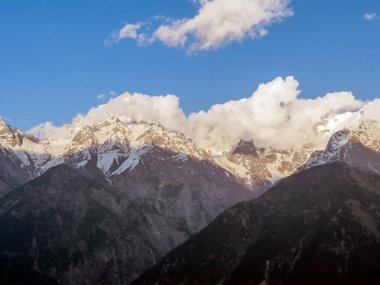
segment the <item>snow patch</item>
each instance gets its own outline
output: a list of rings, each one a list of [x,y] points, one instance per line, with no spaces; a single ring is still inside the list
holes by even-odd
[[[171,159],[175,161],[187,161],[188,159],[188,155],[181,153],[178,154],[171,157]]]
[[[120,174],[127,170],[130,172],[139,164],[141,157],[151,150],[154,146],[152,144],[148,144],[139,149],[131,149],[131,151],[127,159],[116,171],[111,174],[113,175]]]

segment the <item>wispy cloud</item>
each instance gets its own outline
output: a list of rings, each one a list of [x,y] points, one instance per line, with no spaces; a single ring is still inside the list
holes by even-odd
[[[102,93],[97,96],[98,99],[100,100],[104,100],[114,97],[118,95],[115,91],[111,91],[107,93]]]
[[[363,17],[364,20],[371,21],[376,20],[378,17],[376,13],[365,13]]]
[[[139,35],[139,31],[144,23],[139,22],[134,24],[128,24],[130,23],[125,24],[120,31],[113,33],[110,37],[105,40],[105,44],[109,45],[113,43],[117,43],[121,40],[128,39],[138,40]]]
[[[160,41],[169,47],[179,47],[184,48],[189,52],[193,52],[218,49],[233,42],[240,42],[247,38],[253,39],[262,37],[268,34],[268,29],[273,23],[281,21],[293,15],[293,12],[289,5],[292,0],[193,0],[198,7],[197,14],[192,18],[170,19],[163,17],[153,17],[154,21],[162,21],[159,25],[154,28],[151,20],[134,24],[128,23],[117,32],[112,35],[106,42],[118,42],[124,39],[133,39],[140,45],[150,44],[156,41]]]

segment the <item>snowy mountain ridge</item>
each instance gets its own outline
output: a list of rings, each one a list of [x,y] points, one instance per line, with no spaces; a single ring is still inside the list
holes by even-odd
[[[353,143],[359,143],[375,151],[380,153],[380,123],[375,121],[365,121],[357,127],[347,128],[337,132],[331,137],[325,150],[321,151],[316,150],[316,146],[309,143],[298,149],[278,150],[271,148],[257,148],[253,141],[241,141],[226,154],[214,156],[208,151],[199,146],[186,136],[176,131],[169,130],[156,123],[127,121],[117,116],[112,115],[103,120],[90,125],[83,124],[80,117],[67,127],[70,131],[72,137],[58,138],[48,137],[39,139],[18,129],[10,128],[4,121],[0,120],[0,146],[2,150],[7,150],[7,155],[29,173],[30,178],[37,177],[52,167],[63,163],[67,163],[77,168],[83,167],[90,163],[94,165],[106,176],[117,175],[127,171],[132,171],[139,163],[142,157],[148,154],[156,148],[167,150],[175,154],[160,158],[171,163],[178,161],[186,161],[189,157],[199,161],[208,161],[224,169],[227,175],[233,175],[252,190],[269,188],[276,181],[293,173],[298,169],[304,169],[342,159]]]
[[[364,147],[371,151],[375,154],[380,153],[380,122],[371,120],[367,120],[360,123],[359,127],[352,127],[346,128],[333,134],[324,150],[320,151],[315,151],[308,160],[301,168],[301,170],[338,161],[346,161],[359,160],[361,155],[362,149],[360,148]]]
[[[153,146],[179,153],[174,159],[184,159],[189,156],[197,160],[206,160],[213,161],[211,155],[182,134],[164,128],[160,125],[142,122],[133,122],[125,123],[115,116],[110,116],[104,120],[96,123],[91,126],[75,124],[72,128],[73,132],[72,138],[63,140],[59,139],[46,138],[39,140],[31,135],[16,129],[12,129],[2,120],[0,127],[0,146],[13,152],[20,161],[22,167],[31,167],[31,178],[40,175],[50,168],[59,164],[67,162],[76,167],[83,167],[92,159],[96,159],[98,168],[106,175],[116,174],[132,168],[138,163],[140,157],[146,154]],[[109,170],[115,163],[120,165],[120,169]]]

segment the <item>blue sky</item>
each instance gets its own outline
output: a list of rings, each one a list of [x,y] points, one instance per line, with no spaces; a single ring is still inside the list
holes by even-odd
[[[111,33],[119,30],[126,22],[135,23],[159,14],[172,18],[192,18],[197,12],[197,6],[187,0],[3,0],[0,3],[0,114],[15,126],[26,129],[45,121],[52,121],[58,124],[68,122],[79,112],[83,113],[102,102],[96,96],[113,91],[119,94],[125,91],[140,92],[151,95],[174,94],[181,98],[181,106],[187,113],[208,108],[214,104],[250,96],[260,83],[270,81],[279,76],[293,75],[301,83],[302,97],[311,98],[323,95],[328,92],[350,90],[359,98],[365,100],[380,97],[380,19],[370,21],[363,19],[365,13],[380,13],[380,1],[376,0],[294,0],[290,5],[294,12],[293,16],[270,26],[268,35],[259,39],[246,39],[242,42],[234,42],[215,51],[202,51],[191,55],[181,48],[170,48],[159,42],[141,47],[131,40],[124,40],[110,46],[103,44]]]

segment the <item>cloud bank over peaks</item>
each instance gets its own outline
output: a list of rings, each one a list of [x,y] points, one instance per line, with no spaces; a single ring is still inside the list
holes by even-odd
[[[285,79],[279,78],[265,84],[261,84],[251,97],[236,101],[231,101],[224,104],[214,106],[208,111],[191,114],[188,119],[192,129],[189,133],[195,140],[207,148],[215,151],[226,150],[237,143],[242,139],[253,139],[258,146],[285,149],[301,147],[305,144],[311,143],[319,145],[325,143],[326,138],[316,130],[316,125],[325,124],[328,120],[332,120],[339,114],[359,110],[362,106],[362,102],[356,100],[350,92],[331,93],[315,99],[299,99],[299,84],[292,76]]]
[[[168,19],[164,17],[154,17],[153,20],[162,22],[154,27],[151,19],[145,22],[139,22],[134,24],[128,23],[106,40],[106,43],[118,42],[124,39],[133,39],[140,45],[150,44],[156,41],[160,41],[170,47],[180,47],[185,48],[189,53],[194,52],[208,50],[216,50],[235,41],[241,42],[246,38],[259,38],[268,34],[268,29],[273,23],[281,21],[293,15],[293,11],[289,7],[290,0],[198,0],[193,2],[197,3],[199,8],[196,15],[192,18],[172,19]]]
[[[204,148],[216,154],[229,150],[242,139],[248,140],[253,139],[258,147],[271,147],[282,150],[299,148],[306,144],[314,144],[322,149],[332,134],[342,128],[359,124],[361,120],[371,119],[380,120],[380,99],[367,102],[360,101],[350,92],[340,92],[330,93],[314,99],[304,99],[299,97],[301,93],[298,81],[293,77],[282,78],[278,77],[269,83],[261,84],[250,97],[212,106],[209,110],[196,112],[186,116],[180,106],[178,97],[173,95],[159,96],[151,96],[137,93],[133,94],[126,93],[122,95],[111,99],[106,103],[91,109],[86,115],[78,115],[72,124],[56,127],[51,123],[46,123],[32,129],[31,132],[40,138],[69,138],[81,125],[91,125],[112,115],[116,115],[126,122],[131,120],[161,123],[166,128],[182,132]]]

